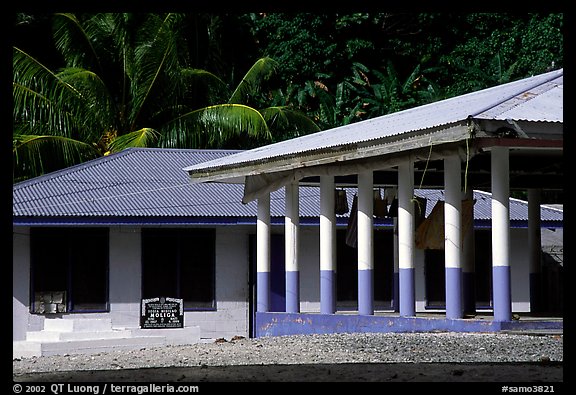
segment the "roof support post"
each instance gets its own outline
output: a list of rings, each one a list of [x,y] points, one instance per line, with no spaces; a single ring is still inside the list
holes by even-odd
[[[373,203],[374,196],[373,187],[373,175],[372,171],[367,171],[362,173],[358,174],[358,228],[358,244],[357,248],[358,256],[358,312],[362,315],[374,315],[373,286]]]
[[[333,314],[336,310],[336,225],[335,202],[335,185],[333,176],[320,176],[320,265],[320,309],[322,314]]]
[[[400,316],[415,316],[414,260],[415,240],[415,230],[414,207],[412,200],[414,195],[414,163],[410,160],[402,163],[398,166],[398,219],[399,255],[399,308]]]
[[[286,298],[286,312],[293,313],[297,313],[300,311],[299,278],[299,265],[298,261],[299,245],[299,187],[298,182],[293,182],[285,185],[285,252]]]
[[[529,276],[530,294],[530,312],[540,312],[542,303],[541,271],[541,259],[542,255],[541,234],[541,190],[533,188],[528,190],[528,233],[529,259],[530,264],[529,268],[530,278]]]
[[[256,308],[257,312],[268,312],[270,307],[270,269],[271,265],[270,260],[270,194],[267,193],[258,199],[257,226],[257,295]]]
[[[509,197],[509,151],[508,147],[498,146],[494,146],[491,152],[491,175],[492,197],[492,260],[493,302],[494,320],[502,322],[511,320],[511,276],[509,256],[510,240]]]
[[[444,211],[445,245],[445,255],[446,317],[449,319],[458,319],[463,317],[462,296],[462,266],[461,262],[462,240],[461,167],[461,163],[458,156],[454,155],[444,159],[445,183],[445,206]]]

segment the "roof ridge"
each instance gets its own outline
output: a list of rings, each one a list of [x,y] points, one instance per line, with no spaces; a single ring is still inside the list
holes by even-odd
[[[563,76],[563,68],[551,71],[547,73],[532,76],[488,88],[484,91],[494,88],[499,88],[504,86],[519,85],[520,86],[517,92],[509,96],[504,98],[497,103],[493,104],[470,115],[471,118],[477,117],[484,113],[497,107],[523,93],[542,86],[546,85],[562,76]],[[531,79],[535,79],[534,83],[524,88],[522,83]],[[544,91],[552,89],[554,87],[550,87]]]

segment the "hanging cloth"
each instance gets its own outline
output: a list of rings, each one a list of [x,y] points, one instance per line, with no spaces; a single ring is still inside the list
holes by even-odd
[[[433,208],[430,214],[416,229],[415,242],[416,248],[423,249],[428,249],[443,250],[445,246],[444,215],[444,210],[445,202],[439,200]],[[473,207],[475,200],[470,199],[462,200],[462,207],[461,211],[462,219],[462,239],[466,233],[473,218]]]
[[[358,202],[358,198],[356,193],[353,198],[352,206],[350,212],[347,228],[345,241],[348,246],[355,248],[357,247],[357,220]]]
[[[383,198],[380,189],[375,189],[374,192],[373,215],[377,218],[386,218],[388,214],[387,200],[384,196]]]

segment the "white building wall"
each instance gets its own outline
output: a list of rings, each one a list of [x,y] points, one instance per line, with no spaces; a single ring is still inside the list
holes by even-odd
[[[216,231],[216,311],[185,312],[184,323],[186,327],[199,326],[201,338],[229,338],[235,335],[248,337],[249,310],[248,299],[248,277],[249,273],[248,242],[249,227],[220,227]],[[141,291],[141,229],[137,227],[111,227],[110,231],[109,248],[109,291],[110,313],[67,314],[76,318],[111,318],[113,327],[120,328],[139,328]],[[25,340],[26,331],[37,331],[43,329],[44,316],[30,313],[30,236],[28,227],[14,227],[13,242],[13,340]]]
[[[139,327],[142,276],[141,253],[141,230],[137,227],[110,227],[109,252],[109,289],[110,315],[113,327],[130,327],[135,328]]]
[[[13,227],[13,271],[12,269],[13,282],[13,340],[24,340],[28,326],[29,306],[30,262],[30,251],[29,246],[30,244],[29,227]]]
[[[510,231],[510,252],[511,290],[512,312],[530,312],[530,261],[529,256],[530,250],[528,247],[528,228],[512,228]]]
[[[307,312],[320,312],[320,235],[318,226],[301,226],[299,240],[300,246],[299,251],[300,285],[300,311],[304,313]]]
[[[200,326],[200,338],[210,339],[223,338],[228,339],[236,335],[249,337],[249,304],[248,300],[249,294],[249,228],[228,226],[216,228],[216,311],[185,312],[184,322],[186,326]]]

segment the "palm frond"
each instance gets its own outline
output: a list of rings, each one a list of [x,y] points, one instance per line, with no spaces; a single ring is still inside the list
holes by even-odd
[[[99,156],[98,151],[91,145],[80,141],[60,136],[56,136],[21,134],[17,132],[13,135],[13,172],[15,181],[25,178],[35,177],[53,171],[74,165]]]
[[[83,141],[95,141],[99,139],[104,130],[116,129],[116,110],[110,93],[106,85],[97,74],[91,71],[80,68],[67,68],[58,73],[60,80],[74,87],[78,92],[78,104],[75,109],[77,122],[77,126],[81,133]]]
[[[264,57],[257,60],[240,82],[228,101],[231,104],[247,103],[247,98],[258,92],[261,82],[270,78],[276,71],[278,66],[278,62],[271,58],[267,57]]]
[[[53,18],[53,33],[56,47],[60,52],[69,67],[80,67],[85,68],[93,64],[97,64],[98,70],[102,70],[98,54],[92,43],[94,40],[94,28],[86,30],[92,25],[88,24],[83,25],[74,14],[68,13],[56,13]]]
[[[119,136],[112,141],[109,146],[109,153],[118,152],[123,150],[127,148],[140,147],[149,147],[154,146],[159,136],[159,133],[153,129],[149,128],[142,128],[142,129]]]
[[[287,134],[291,137],[295,137],[306,134],[319,131],[321,129],[311,119],[301,112],[294,110],[286,106],[277,106],[275,107],[270,107],[260,110],[260,111],[268,126],[274,135],[278,132],[282,132],[284,135]]]
[[[198,96],[202,96],[209,104],[216,103],[221,103],[225,101],[229,94],[229,89],[226,83],[221,78],[210,72],[202,69],[184,68],[179,72],[181,73],[184,96],[193,95],[198,99]]]
[[[77,121],[75,117],[74,110],[80,107],[81,92],[42,64],[36,59],[18,48],[13,48],[13,114],[15,122],[25,122],[34,129],[39,128],[44,133],[71,137]]]
[[[178,92],[180,80],[174,77],[178,74],[169,72],[181,69],[178,60],[178,42],[177,35],[173,27],[176,18],[174,14],[168,14],[165,18],[161,19],[152,15],[139,30],[140,36],[139,41],[134,51],[134,64],[135,72],[131,89],[132,97],[130,121],[130,129],[134,128],[146,105],[154,106],[152,102],[154,95],[163,92]]]
[[[161,135],[159,143],[159,147],[172,148],[178,147],[183,148],[220,147],[233,138],[247,138],[271,140],[271,134],[266,122],[259,111],[247,106],[238,104],[223,104],[203,108],[189,112],[165,124],[160,131]]]

